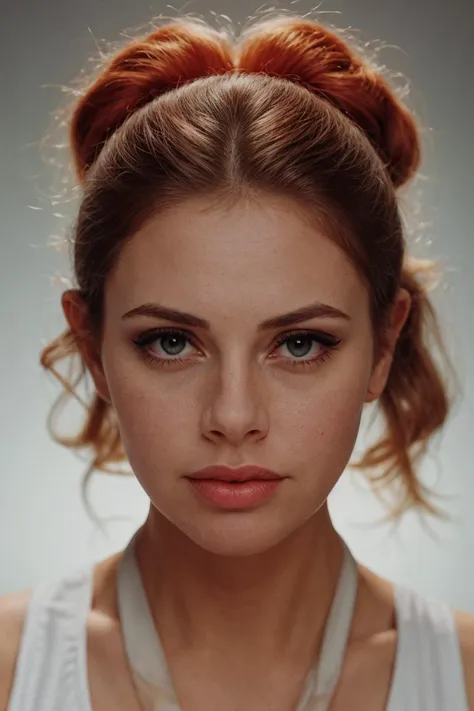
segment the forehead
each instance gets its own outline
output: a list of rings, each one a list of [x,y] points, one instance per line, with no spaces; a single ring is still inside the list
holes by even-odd
[[[210,308],[235,315],[239,312],[258,311],[262,317],[287,311],[318,300],[353,313],[355,304],[365,304],[366,296],[362,281],[344,253],[300,206],[281,197],[262,196],[257,199],[243,201],[226,208],[202,199],[188,201],[154,216],[129,240],[108,283],[109,304],[123,312],[146,302],[158,301],[166,305],[199,313]]]

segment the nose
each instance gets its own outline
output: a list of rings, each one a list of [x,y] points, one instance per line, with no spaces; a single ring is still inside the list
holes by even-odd
[[[269,422],[268,412],[265,401],[264,387],[262,382],[258,380],[258,373],[243,365],[234,365],[225,372],[221,371],[216,378],[216,382],[208,391],[208,399],[202,415],[202,433],[209,440],[220,443],[225,442],[235,447],[250,439],[257,440],[264,438],[268,434]]]

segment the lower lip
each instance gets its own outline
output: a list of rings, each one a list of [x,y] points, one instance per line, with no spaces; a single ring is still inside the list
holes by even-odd
[[[227,509],[243,509],[263,504],[273,496],[283,479],[259,480],[250,480],[242,482],[230,482],[212,479],[190,479],[188,480],[193,488],[201,497],[219,507]]]

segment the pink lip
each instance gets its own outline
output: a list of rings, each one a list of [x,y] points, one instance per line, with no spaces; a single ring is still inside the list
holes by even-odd
[[[223,466],[210,466],[191,474],[186,477],[195,492],[202,498],[220,508],[234,510],[255,507],[264,503],[272,497],[285,478],[270,470],[251,465],[247,465],[234,469]]]

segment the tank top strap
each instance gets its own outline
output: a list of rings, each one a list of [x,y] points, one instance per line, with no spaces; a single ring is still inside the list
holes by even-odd
[[[446,604],[428,599],[403,586],[395,585],[395,593],[398,639],[392,687],[387,711],[424,711],[428,709],[432,711],[469,711],[463,672],[463,665],[457,629],[453,610]]]
[[[91,602],[93,569],[90,565],[85,569],[78,570],[55,582],[40,585],[33,589],[25,619],[13,681],[8,711],[92,711],[87,676],[87,617]]]
[[[7,711],[92,711],[87,674],[87,617],[91,601],[93,567],[89,566],[55,582],[42,585],[34,588],[28,607]],[[469,711],[464,679],[461,653],[453,610],[443,603],[431,601],[402,586],[395,586],[398,641],[393,679],[387,711],[447,711]]]

